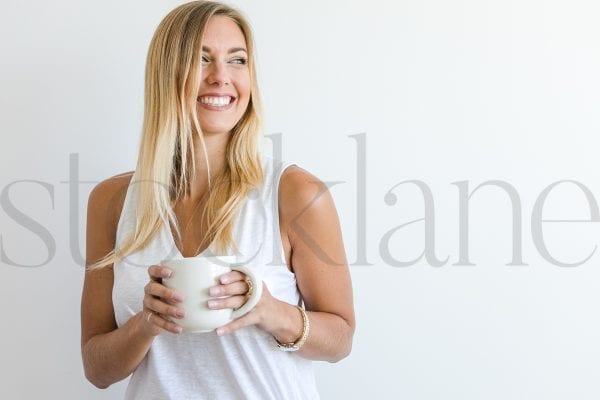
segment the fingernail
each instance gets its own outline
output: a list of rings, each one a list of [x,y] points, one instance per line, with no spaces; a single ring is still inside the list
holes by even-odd
[[[225,284],[229,283],[229,277],[227,276],[223,276],[220,278],[220,282],[223,284]]]
[[[185,311],[181,309],[177,309],[176,311],[176,315],[181,318],[183,318],[185,315]]]
[[[215,308],[218,304],[218,302],[213,300],[209,300],[208,303],[208,307],[212,309],[213,308]]]
[[[172,295],[172,299],[179,302],[183,301],[183,296],[180,294],[176,292],[175,291]]]
[[[164,269],[163,271],[163,275],[166,279],[167,278],[171,277],[172,273],[172,271],[167,269]]]
[[[219,294],[219,288],[217,287],[212,287],[211,289],[210,287],[209,293],[211,296],[215,296]]]
[[[176,328],[176,332],[178,333],[182,333],[183,329],[183,328],[179,326]]]
[[[221,336],[225,334],[225,329],[221,328],[217,328],[216,330],[216,334],[219,336]]]

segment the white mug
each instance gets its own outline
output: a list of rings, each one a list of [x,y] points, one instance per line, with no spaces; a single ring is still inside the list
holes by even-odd
[[[199,256],[165,260],[160,263],[172,270],[171,278],[163,278],[163,284],[181,294],[185,299],[177,305],[185,310],[185,317],[180,319],[172,318],[171,320],[181,326],[184,332],[208,332],[226,324],[250,311],[259,302],[262,292],[262,280],[256,272],[240,264],[235,264],[236,256]],[[246,274],[252,283],[252,292],[244,305],[237,309],[221,309],[215,310],[209,309],[207,303],[210,298],[209,289],[214,286],[220,284],[219,277],[232,270],[236,270]]]

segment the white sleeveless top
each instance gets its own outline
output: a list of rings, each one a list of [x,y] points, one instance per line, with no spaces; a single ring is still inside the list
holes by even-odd
[[[292,399],[319,399],[311,361],[292,353],[276,349],[273,336],[251,325],[221,337],[213,333],[184,333],[177,335],[165,331],[155,338],[146,356],[131,376],[125,398],[142,400],[163,399],[183,400],[192,399],[222,400],[235,399],[285,400]],[[234,238],[241,254],[239,260],[250,260],[246,266],[259,272],[272,295],[279,300],[292,304],[300,304],[300,297],[294,274],[287,267],[279,228],[278,189],[281,174],[290,164],[263,155],[264,184],[261,190],[254,189],[241,209],[234,227]],[[113,302],[116,320],[119,327],[141,310],[145,286],[148,281],[147,267],[165,259],[182,257],[175,243],[170,227],[164,226],[147,247],[114,264]],[[120,246],[135,224],[135,206],[136,188],[135,184],[128,187],[116,234],[116,247]]]

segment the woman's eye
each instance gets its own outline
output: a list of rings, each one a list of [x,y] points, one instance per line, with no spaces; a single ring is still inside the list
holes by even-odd
[[[239,57],[241,58],[236,58],[232,60],[233,63],[242,65],[246,65],[247,63],[247,59],[243,58]]]
[[[202,63],[206,63],[210,61],[209,60],[208,57],[204,56],[202,56]]]

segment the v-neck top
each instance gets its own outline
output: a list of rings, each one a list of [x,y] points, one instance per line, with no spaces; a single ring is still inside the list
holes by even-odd
[[[269,400],[319,399],[312,362],[296,354],[279,350],[270,334],[254,326],[248,326],[220,338],[214,332],[174,334],[166,331],[155,338],[148,352],[131,376],[125,395],[126,400],[179,399],[252,399]],[[274,297],[290,304],[300,304],[301,298],[296,283],[295,275],[286,264],[279,226],[278,197],[279,181],[284,170],[293,163],[261,155],[264,180],[262,187],[253,190],[247,197],[234,223],[233,236],[238,248],[237,260],[262,275],[263,282]],[[142,310],[144,287],[148,281],[147,267],[166,259],[182,257],[168,225],[164,225],[145,248],[129,255],[114,264],[113,303],[117,325],[121,327],[132,317]],[[134,174],[127,190],[116,233],[116,249],[135,228],[136,186]],[[212,254],[212,245],[202,253]]]

